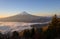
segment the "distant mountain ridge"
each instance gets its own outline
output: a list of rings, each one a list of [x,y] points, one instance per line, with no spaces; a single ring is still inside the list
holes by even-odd
[[[46,17],[38,16],[37,16],[29,14],[28,13],[24,11],[24,12],[21,13],[14,16],[9,17],[0,19],[0,21],[7,22],[43,22],[41,20],[45,21],[44,22],[48,20],[49,22],[51,20]],[[45,20],[46,18],[47,20]]]

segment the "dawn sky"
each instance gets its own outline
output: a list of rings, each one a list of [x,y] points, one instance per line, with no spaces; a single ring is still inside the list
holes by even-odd
[[[60,0],[0,0],[0,18],[8,16],[13,16],[11,15],[19,14],[21,12],[25,11],[31,14],[41,15],[45,16],[43,15],[50,15],[55,14],[55,13],[59,15],[60,13]]]

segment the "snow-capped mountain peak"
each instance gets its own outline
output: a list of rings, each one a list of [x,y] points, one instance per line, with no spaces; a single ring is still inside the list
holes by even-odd
[[[20,15],[30,15],[28,13],[24,11],[25,12],[20,13]]]

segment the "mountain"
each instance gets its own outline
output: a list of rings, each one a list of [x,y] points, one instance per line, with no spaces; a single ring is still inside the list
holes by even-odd
[[[21,13],[10,17],[0,19],[0,21],[9,22],[40,22],[42,20],[45,20],[46,18],[47,17],[37,16],[29,14],[28,13],[24,11],[24,12]],[[50,20],[49,18],[48,20]],[[38,21],[39,19],[40,21]]]

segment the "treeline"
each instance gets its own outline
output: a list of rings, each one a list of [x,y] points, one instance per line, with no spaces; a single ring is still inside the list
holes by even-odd
[[[24,30],[24,31],[20,33],[20,32],[15,31],[11,34],[7,33],[8,34],[4,34],[0,33],[0,39],[55,39],[59,38],[60,39],[60,22],[57,16],[55,14],[52,18],[52,20],[50,24],[49,22],[48,29],[44,31],[42,28],[37,29],[39,28],[35,28],[33,27],[32,29],[28,30]]]

